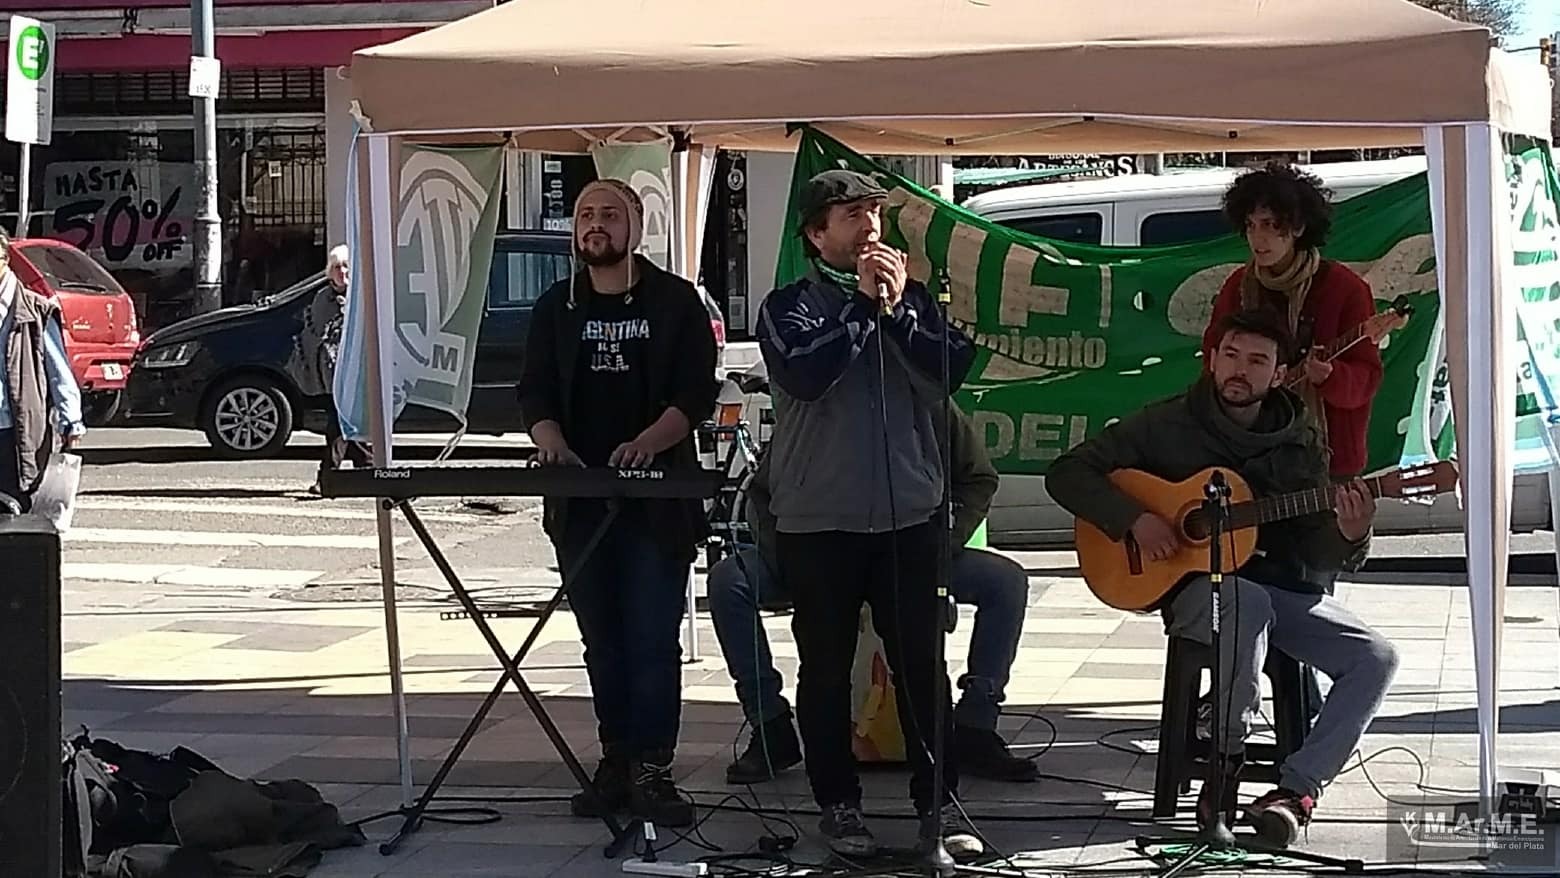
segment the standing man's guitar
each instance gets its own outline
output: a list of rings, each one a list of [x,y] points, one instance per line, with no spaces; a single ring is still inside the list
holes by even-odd
[[[1378,344],[1390,333],[1406,325],[1414,310],[1413,306],[1404,295],[1399,295],[1385,310],[1337,337],[1317,351],[1318,359],[1329,363],[1357,344],[1368,340],[1371,344]],[[1283,385],[1292,391],[1306,381],[1304,370],[1297,367]]]
[[[1123,610],[1146,611],[1155,608],[1186,576],[1208,572],[1208,530],[1201,508],[1205,487],[1215,469],[1209,468],[1181,482],[1170,482],[1137,470],[1119,470],[1109,475],[1112,484],[1178,529],[1182,544],[1174,556],[1158,563],[1141,555],[1131,535],[1119,543],[1080,517],[1075,523],[1075,545],[1081,571],[1090,590],[1107,605]],[[1303,516],[1331,509],[1335,501],[1334,486],[1255,499],[1248,485],[1234,471],[1222,470],[1230,488],[1228,525],[1223,563],[1226,570],[1236,570],[1255,554],[1259,524]],[[1452,490],[1457,482],[1457,469],[1452,462],[1438,462],[1398,470],[1363,482],[1374,497],[1422,499]]]

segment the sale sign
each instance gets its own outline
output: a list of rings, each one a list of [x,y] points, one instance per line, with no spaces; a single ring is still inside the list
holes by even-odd
[[[70,243],[91,254],[110,270],[143,269],[161,273],[192,265],[192,249],[189,239],[195,206],[193,169],[189,164],[146,161],[54,162],[45,169],[43,208],[53,216],[45,220],[45,235]]]

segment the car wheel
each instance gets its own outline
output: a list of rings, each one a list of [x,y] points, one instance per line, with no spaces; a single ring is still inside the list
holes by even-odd
[[[99,391],[85,394],[83,401],[83,420],[88,427],[103,427],[112,423],[119,411],[122,395],[120,391]]]
[[[288,396],[274,380],[263,376],[253,375],[232,379],[222,384],[211,396],[202,415],[202,427],[212,447],[225,457],[239,459],[267,458],[277,455],[285,445],[293,429],[294,412]]]

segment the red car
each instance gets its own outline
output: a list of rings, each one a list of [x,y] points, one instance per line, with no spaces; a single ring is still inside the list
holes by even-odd
[[[10,265],[22,284],[40,294],[56,298],[61,306],[67,352],[83,397],[83,413],[88,426],[103,424],[113,417],[141,339],[132,298],[109,273],[85,253],[70,244],[50,239],[14,239],[11,243]]]

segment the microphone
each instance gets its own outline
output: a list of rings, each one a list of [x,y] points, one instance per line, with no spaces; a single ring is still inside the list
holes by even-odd
[[[876,285],[883,315],[887,316],[891,315],[892,309],[888,301],[888,289],[886,285],[883,281],[879,280]]]
[[[1204,488],[1205,496],[1212,501],[1229,496],[1228,485],[1222,470],[1215,469],[1210,478],[1209,482]]]

